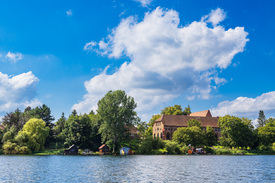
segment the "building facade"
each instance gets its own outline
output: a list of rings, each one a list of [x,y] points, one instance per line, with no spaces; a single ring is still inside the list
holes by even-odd
[[[212,117],[211,112],[208,110],[205,111],[203,111],[192,113],[188,116],[182,115],[164,115],[162,116],[154,122],[153,129],[153,137],[156,138],[160,138],[164,140],[171,140],[174,132],[177,128],[184,127],[188,127],[188,126],[187,122],[192,119],[197,120],[201,122],[201,126],[204,131],[205,131],[207,126],[211,126],[217,135],[218,140],[220,136],[220,129],[218,125],[218,117]]]

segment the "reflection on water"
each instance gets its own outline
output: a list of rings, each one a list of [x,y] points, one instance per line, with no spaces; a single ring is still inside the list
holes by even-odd
[[[139,156],[134,156],[0,156],[0,182],[275,182],[275,156]]]

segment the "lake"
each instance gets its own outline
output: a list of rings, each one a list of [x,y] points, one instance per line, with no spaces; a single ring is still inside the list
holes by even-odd
[[[262,156],[186,156],[158,155],[150,156],[141,155],[125,156],[6,156],[2,155],[0,158],[0,182],[275,182],[275,156],[270,155]]]

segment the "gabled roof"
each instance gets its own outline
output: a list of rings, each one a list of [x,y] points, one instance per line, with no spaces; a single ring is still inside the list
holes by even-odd
[[[190,116],[207,117],[212,117],[212,115],[210,111],[211,110],[205,110],[203,111],[195,112],[190,114]]]
[[[67,149],[69,150],[75,146],[76,146],[77,149],[77,146],[73,144],[74,145],[72,145]]]
[[[98,148],[101,149],[105,147],[105,146],[108,147],[106,144],[104,144]]]
[[[214,127],[218,128],[218,122],[219,118],[217,117],[204,117],[194,116],[176,115],[163,115],[163,116],[156,120],[155,122],[162,122],[163,124],[164,125],[169,126],[186,127],[188,126],[187,123],[190,119],[194,119],[200,121],[202,127],[211,126],[209,127]]]

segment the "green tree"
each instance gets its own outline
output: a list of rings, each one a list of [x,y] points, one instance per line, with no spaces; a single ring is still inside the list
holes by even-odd
[[[175,106],[170,106],[166,107],[161,111],[161,115],[182,115],[183,113],[181,105],[173,105]]]
[[[22,129],[24,125],[26,122],[24,115],[18,108],[13,112],[7,113],[3,118],[3,124],[9,128],[12,126],[14,126],[14,127],[17,132]]]
[[[270,119],[266,120],[266,125],[258,128],[258,135],[260,139],[260,143],[263,145],[269,145],[275,142],[275,118],[268,118]]]
[[[12,141],[15,137],[17,133],[16,130],[17,129],[13,126],[12,126],[6,131],[8,132],[5,132],[2,139],[2,143],[4,143],[8,141]]]
[[[49,134],[49,127],[46,127],[46,123],[41,119],[32,118],[25,124],[21,132],[20,130],[18,134],[15,138],[18,142],[20,139],[22,143],[26,143],[26,144],[30,150],[35,151],[43,150],[44,148],[45,141],[46,139]]]
[[[187,105],[189,106],[185,108],[183,112],[183,115],[190,115],[191,113],[191,109],[189,105]]]
[[[61,134],[65,127],[66,117],[65,119],[64,112],[62,112],[62,115],[58,120],[55,125],[55,131],[58,137],[60,137],[59,133],[60,134]]]
[[[206,145],[208,146],[212,146],[216,144],[217,142],[217,137],[215,133],[213,128],[209,126],[207,126],[206,129],[205,133]]]
[[[259,116],[257,121],[258,123],[257,127],[259,127],[257,128],[261,127],[265,126],[266,120],[264,113],[264,111],[260,110],[259,112]]]
[[[178,143],[180,144],[184,144],[186,145],[191,144],[191,145],[196,147],[197,146],[204,145],[205,143],[205,136],[203,132],[200,127],[194,126],[190,127],[182,127],[177,129],[173,134],[173,140]]]
[[[120,90],[115,91],[109,91],[98,103],[98,107],[97,112],[102,120],[102,124],[100,126],[99,132],[102,138],[102,143],[106,143],[109,147],[113,149],[113,153],[118,151],[118,147],[119,148],[127,133],[127,126],[131,126],[135,124],[138,120],[137,113],[134,111],[137,106],[133,98],[129,96],[127,96],[125,92]]]
[[[197,127],[201,127],[201,122],[198,122],[200,121],[193,119],[191,119],[187,122],[188,126],[188,127],[197,126]]]
[[[65,124],[65,127],[62,133],[62,134],[65,138],[65,144],[64,142],[65,147],[68,147],[74,144],[78,146],[82,149],[87,149],[98,150],[95,148],[98,148],[100,144],[100,135],[98,135],[98,130],[99,128],[98,123],[98,119],[96,119],[95,115],[90,114],[90,115],[85,114],[83,115],[74,115],[72,114],[68,119]]]
[[[219,117],[219,122],[218,122],[221,129],[221,136],[220,141],[221,145],[232,147],[254,147],[255,140],[256,138],[254,133],[253,132],[253,125],[251,124],[251,120],[247,118],[240,118],[228,115],[225,116],[220,118]]]

